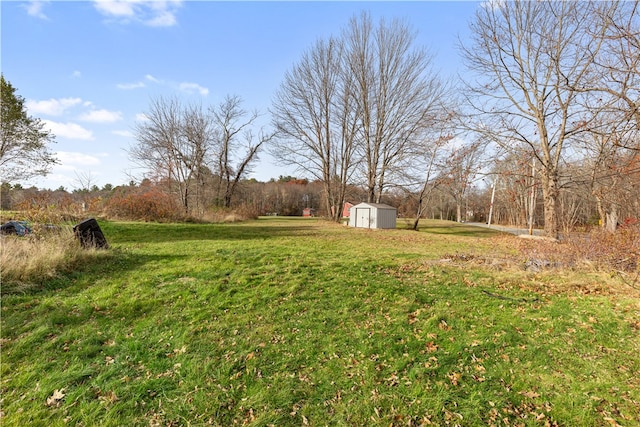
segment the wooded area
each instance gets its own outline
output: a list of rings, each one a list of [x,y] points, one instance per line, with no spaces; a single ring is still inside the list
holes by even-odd
[[[478,8],[471,25],[472,40],[460,46],[468,71],[461,82],[432,70],[432,53],[415,44],[415,30],[407,22],[395,19],[376,22],[366,12],[352,18],[339,34],[317,40],[285,74],[270,111],[272,129],[255,129],[260,113],[245,110],[240,96],[230,95],[215,106],[187,105],[177,98],[152,100],[145,120],[138,122],[129,157],[147,172],[129,186],[98,189],[81,179],[73,192],[25,189],[3,174],[3,209],[37,204],[46,199],[47,206],[81,204],[97,205],[114,215],[134,217],[157,210],[149,219],[205,218],[209,211],[223,209],[241,211],[248,215],[301,215],[304,208],[314,208],[318,214],[340,221],[343,203],[362,201],[392,203],[403,217],[414,218],[413,227],[421,217],[542,227],[550,238],[577,227],[600,226],[609,231],[640,218],[640,20],[639,2],[489,2]],[[296,166],[298,177],[281,177],[265,183],[247,179],[261,151],[266,150],[284,165]],[[2,149],[2,164],[21,166]],[[39,146],[24,144],[23,151],[48,154]],[[5,127],[5,98],[3,94],[3,131]]]

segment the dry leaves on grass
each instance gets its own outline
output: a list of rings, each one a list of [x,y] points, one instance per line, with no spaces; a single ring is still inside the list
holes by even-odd
[[[66,390],[63,388],[61,389],[56,389],[51,396],[47,398],[46,402],[47,406],[52,407],[59,407],[64,399],[66,395],[64,392]]]

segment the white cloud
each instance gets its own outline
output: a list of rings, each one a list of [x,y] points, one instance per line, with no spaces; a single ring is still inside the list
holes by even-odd
[[[149,119],[147,115],[143,113],[138,113],[137,115],[136,113],[135,120],[138,121],[148,121]]]
[[[145,80],[152,82],[156,84],[170,87],[190,94],[195,93],[199,93],[200,95],[207,96],[209,93],[209,89],[200,85],[196,83],[190,82],[183,82],[177,83],[173,81],[168,81],[161,79],[157,78],[150,74],[146,74],[144,77]]]
[[[123,24],[134,22],[142,23],[144,25],[155,27],[167,27],[177,25],[176,14],[182,4],[182,0],[170,0],[166,1],[154,0],[94,0],[94,6],[98,12],[107,17]]]
[[[154,17],[150,19],[145,24],[152,27],[167,27],[175,25],[177,21],[173,12],[165,11],[160,12]]]
[[[504,6],[505,2],[505,0],[488,0],[481,2],[480,7],[490,10],[498,10]]]
[[[179,84],[179,89],[187,93],[193,93],[198,92],[200,95],[207,96],[209,92],[208,88],[203,87],[195,83],[185,82]]]
[[[44,14],[43,9],[45,5],[50,2],[48,0],[40,1],[34,1],[29,2],[25,7],[27,11],[28,15],[41,19],[48,20],[49,18]]]
[[[132,132],[127,130],[114,130],[112,133],[115,135],[124,137],[129,138],[133,138],[134,136]]]
[[[116,86],[118,89],[129,90],[145,87],[146,86],[144,82],[137,82],[135,83],[125,83],[117,84]]]
[[[134,6],[133,2],[127,1],[119,1],[99,0],[94,1],[94,6],[101,14],[109,16],[118,17],[130,17],[134,16]]]
[[[60,151],[56,153],[56,157],[60,160],[61,166],[74,166],[72,165],[85,166],[98,165],[102,163],[99,158],[94,156],[89,155],[84,153],[76,152],[72,152]]]
[[[74,106],[81,104],[82,100],[79,98],[63,98],[59,99],[52,99],[40,101],[30,100],[26,100],[26,106],[30,113],[35,114],[43,114],[53,116],[60,116],[68,109]]]
[[[63,123],[55,122],[48,120],[42,120],[48,130],[50,130],[56,137],[60,137],[72,139],[87,140],[93,140],[94,138],[92,132],[75,123]]]
[[[158,79],[153,76],[149,74],[147,74],[146,76],[145,74],[145,79],[149,80],[149,81],[160,84],[164,82],[163,81]]]
[[[82,73],[80,71],[76,70],[74,70],[71,76],[71,77],[75,78],[79,78],[82,77]]]
[[[83,121],[97,123],[112,123],[118,121],[122,119],[122,113],[119,111],[111,111],[104,109],[98,110],[92,110],[80,116],[79,119]]]

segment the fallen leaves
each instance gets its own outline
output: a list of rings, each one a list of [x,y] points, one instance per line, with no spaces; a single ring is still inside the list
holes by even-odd
[[[537,393],[532,391],[528,391],[526,392],[522,392],[518,393],[526,397],[533,399],[540,397],[540,394]]]
[[[425,344],[425,349],[427,353],[432,353],[437,351],[439,347],[438,345],[431,341]]]
[[[453,372],[447,375],[452,385],[456,386],[458,385],[460,380],[462,377],[462,373],[457,372]]]
[[[444,319],[442,319],[439,323],[438,325],[439,329],[443,330],[444,331],[449,331],[452,329]]]
[[[56,389],[51,396],[47,398],[46,402],[47,406],[52,407],[59,407],[66,396],[64,387],[61,389]]]

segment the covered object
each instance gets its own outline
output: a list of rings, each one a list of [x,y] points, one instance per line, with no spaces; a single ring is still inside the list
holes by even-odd
[[[369,203],[363,203],[350,207],[350,215],[349,226],[360,228],[396,229],[396,220],[397,212],[396,208],[385,204]]]

